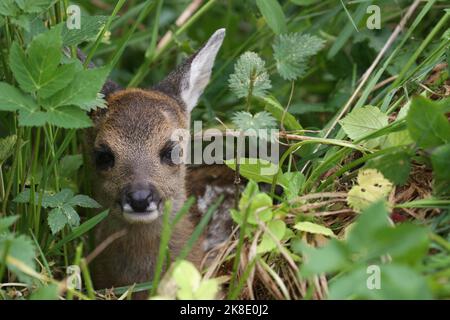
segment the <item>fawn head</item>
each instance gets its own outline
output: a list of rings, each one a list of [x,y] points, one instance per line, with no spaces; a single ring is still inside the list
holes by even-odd
[[[174,70],[161,82],[150,90],[134,89],[118,90],[107,95],[107,108],[98,110],[92,114],[94,125],[90,140],[95,171],[94,191],[98,200],[106,207],[110,208],[110,213],[128,223],[143,224],[161,220],[165,200],[171,200],[173,212],[177,211],[185,201],[185,168],[180,158],[187,145],[187,139],[174,141],[174,133],[179,129],[189,129],[190,114],[209,81],[215,58],[224,38],[225,30],[221,29],[216,31],[203,47]]]

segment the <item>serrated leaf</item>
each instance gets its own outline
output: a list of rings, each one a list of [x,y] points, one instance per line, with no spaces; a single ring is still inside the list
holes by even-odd
[[[0,14],[4,16],[15,16],[19,13],[19,9],[15,2],[15,0],[2,0],[0,3]]]
[[[267,94],[267,90],[271,89],[271,84],[268,73],[265,68],[265,63],[255,52],[246,52],[240,56],[235,65],[234,73],[230,75],[229,81],[229,86],[232,91],[238,98],[247,97],[251,90],[252,95],[258,97],[263,97]]]
[[[43,101],[44,106],[48,109],[54,109],[63,106],[75,105],[80,107],[85,110],[90,111],[92,108],[92,104],[98,100],[97,94],[101,89],[109,73],[109,68],[105,67],[93,69],[82,69],[76,73],[73,80],[68,87],[58,92],[49,98]]]
[[[52,93],[52,88],[63,88],[69,81],[64,80],[64,75],[61,76],[57,69],[61,60],[62,54],[61,50],[62,46],[61,31],[61,26],[57,26],[52,29],[35,37],[25,52],[21,49],[17,43],[12,44],[10,55],[10,65],[14,75],[20,86],[25,91],[31,93],[43,90],[46,97]],[[72,70],[72,74],[67,75],[69,78],[74,75]],[[66,66],[63,71],[69,71]],[[57,82],[59,81],[63,80],[63,84]]]
[[[232,121],[235,126],[239,129],[244,131],[249,130],[253,130],[257,131],[263,129],[268,129],[275,128],[276,124],[276,120],[269,113],[265,111],[259,112],[254,115],[248,112],[242,111],[238,111],[233,114]]]
[[[374,169],[359,170],[357,181],[358,184],[352,187],[347,196],[347,202],[354,210],[359,212],[369,207],[373,203],[385,198],[389,194],[392,189],[392,184],[389,180],[385,179],[381,173]]]
[[[443,111],[443,107],[439,104],[421,96],[417,96],[413,98],[410,109],[406,118],[408,129],[411,136],[420,148],[429,148],[438,146],[442,144],[450,143],[450,124]]]
[[[256,4],[267,23],[269,27],[273,30],[274,33],[279,34],[286,31],[287,29],[286,19],[283,12],[282,8],[277,0],[256,0]]]
[[[299,222],[293,226],[295,229],[306,232],[316,234],[320,234],[332,237],[336,237],[335,236],[332,230],[328,228],[321,225],[320,225],[306,221],[302,222]]]
[[[4,82],[0,82],[0,93],[1,91],[0,100],[0,111],[28,111],[30,112],[38,109],[38,105],[28,96],[25,96],[21,91],[14,87]]]
[[[64,213],[62,209],[63,208],[58,207],[53,209],[49,212],[48,219],[48,224],[52,232],[52,234],[55,234],[64,228],[68,222],[67,217]]]
[[[268,222],[267,227],[268,229],[277,240],[280,241],[282,240],[286,232],[286,224],[281,220],[273,220]],[[264,253],[269,252],[276,248],[276,244],[272,237],[266,232],[265,232],[260,243],[257,248],[257,253],[261,254]]]
[[[24,110],[20,110],[19,113],[19,125],[22,126],[36,126],[34,127],[44,126],[47,122],[48,117],[47,113],[37,109],[32,111]]]
[[[77,195],[75,196],[67,202],[68,205],[73,206],[78,206],[86,208],[97,208],[101,207],[100,204],[93,199],[85,195]]]
[[[285,186],[285,193],[288,200],[291,200],[295,198],[299,193],[301,188],[305,181],[305,177],[302,173],[298,172],[286,172],[279,178],[281,182],[281,184]]]
[[[73,106],[64,106],[57,109],[50,110],[45,113],[47,122],[56,126],[69,129],[74,129],[91,127],[93,123],[85,111],[77,107]]]
[[[354,140],[358,140],[375,131],[384,127],[388,125],[388,116],[384,113],[380,111],[377,107],[371,106],[366,106],[359,108],[355,109],[339,122],[343,129],[350,139]],[[377,147],[380,143],[380,139],[374,139],[367,142],[367,147]]]
[[[325,41],[318,37],[307,34],[295,33],[280,35],[276,37],[273,45],[274,55],[278,72],[286,80],[294,80],[305,75],[308,65],[309,58],[316,54],[324,47]]]
[[[67,220],[68,224],[72,227],[78,227],[80,223],[80,218],[78,214],[70,204],[64,204],[62,207],[62,209],[67,218]]]

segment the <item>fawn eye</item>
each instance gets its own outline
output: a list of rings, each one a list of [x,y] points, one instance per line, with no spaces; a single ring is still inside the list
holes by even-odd
[[[160,154],[161,162],[166,164],[171,165],[179,164],[179,160],[182,155],[182,151],[179,147],[179,146],[172,142],[168,142],[161,150]],[[176,151],[179,150],[178,152]]]
[[[106,170],[113,167],[115,162],[115,160],[114,155],[109,147],[105,145],[101,145],[98,149],[94,150],[94,158],[96,167],[100,170]]]

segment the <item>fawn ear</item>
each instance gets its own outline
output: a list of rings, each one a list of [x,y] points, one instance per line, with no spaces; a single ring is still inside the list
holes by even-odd
[[[213,34],[205,45],[197,52],[182,63],[161,82],[152,89],[154,89],[165,93],[183,102],[189,112],[195,107],[201,94],[202,94],[210,79],[211,73],[215,58],[222,44],[225,34],[225,29],[219,29]]]

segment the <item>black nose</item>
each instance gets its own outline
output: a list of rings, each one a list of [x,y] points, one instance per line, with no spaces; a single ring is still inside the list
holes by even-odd
[[[142,185],[137,185],[128,187],[124,191],[124,195],[122,199],[122,206],[125,211],[130,211],[131,208],[133,212],[143,212],[156,210],[160,199],[156,188],[151,185],[144,186]]]

